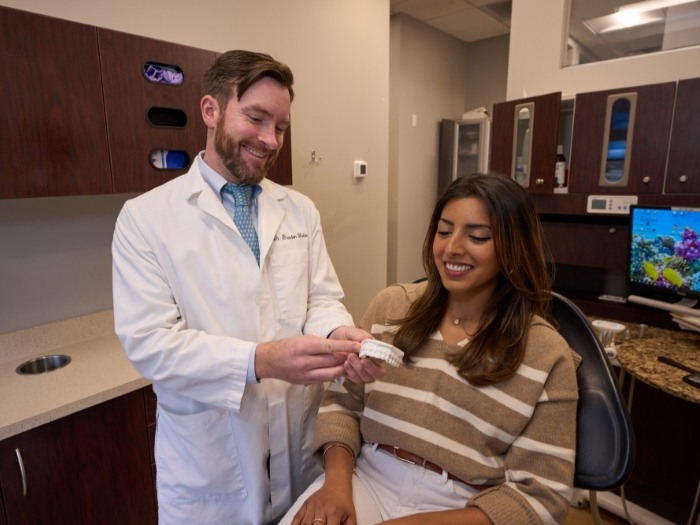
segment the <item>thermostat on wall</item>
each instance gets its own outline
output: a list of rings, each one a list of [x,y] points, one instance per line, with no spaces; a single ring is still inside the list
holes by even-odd
[[[639,198],[635,195],[589,195],[587,201],[587,213],[614,214],[629,214],[631,205],[637,204]]]
[[[365,161],[359,160],[354,160],[353,174],[354,178],[362,178],[366,177],[367,173],[367,165]]]

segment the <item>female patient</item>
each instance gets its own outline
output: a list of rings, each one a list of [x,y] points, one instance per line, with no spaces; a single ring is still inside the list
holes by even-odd
[[[553,524],[565,522],[574,472],[577,390],[575,371],[578,358],[548,321],[550,281],[537,214],[525,190],[506,176],[491,174],[462,177],[454,181],[440,198],[433,212],[423,248],[423,260],[427,282],[390,286],[375,296],[360,325],[375,337],[405,351],[403,365],[389,369],[383,379],[370,384],[334,382],[326,391],[313,438],[325,464],[325,472],[297,502],[281,523],[297,525],[448,524]]]

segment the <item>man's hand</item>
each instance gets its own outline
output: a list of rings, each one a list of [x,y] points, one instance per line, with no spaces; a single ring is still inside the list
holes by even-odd
[[[359,361],[358,354],[361,344],[355,339],[338,338],[332,337],[328,339],[310,335],[306,335],[275,341],[258,344],[255,356],[255,371],[258,379],[269,378],[281,379],[294,384],[311,384],[331,381],[345,374],[345,363],[349,356],[353,355]]]

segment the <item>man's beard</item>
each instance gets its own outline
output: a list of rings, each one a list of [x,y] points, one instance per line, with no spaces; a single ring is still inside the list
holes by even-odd
[[[240,156],[241,143],[224,131],[224,124],[222,118],[216,125],[214,146],[216,152],[220,158],[222,163],[238,182],[242,184],[258,184],[267,174],[273,165],[277,158],[279,152],[274,152],[268,156],[263,166],[256,168],[250,168]]]

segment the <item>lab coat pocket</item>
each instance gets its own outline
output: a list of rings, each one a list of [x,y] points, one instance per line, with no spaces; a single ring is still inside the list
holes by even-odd
[[[309,256],[307,250],[296,250],[294,251],[275,251],[270,258],[270,269],[273,282],[272,288],[275,295],[278,316],[280,320],[306,316],[309,281]]]
[[[243,499],[247,494],[240,467],[228,410],[218,408],[195,414],[187,415],[174,414],[159,407],[158,416],[155,452],[157,472],[157,485],[159,496],[174,504],[188,504],[192,502],[205,499],[210,501],[225,498]]]

